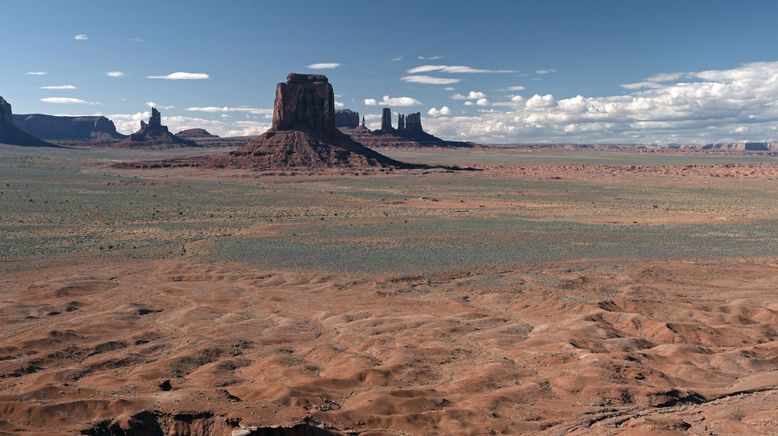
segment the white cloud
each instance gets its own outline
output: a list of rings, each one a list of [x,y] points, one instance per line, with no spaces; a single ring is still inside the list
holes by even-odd
[[[156,108],[159,110],[168,110],[173,109],[176,107],[171,105],[167,106],[164,105],[160,105],[153,101],[151,101],[144,103],[150,108]]]
[[[205,73],[175,72],[167,75],[147,76],[147,78],[152,79],[177,80],[200,80],[207,79],[211,76]]]
[[[400,56],[394,57],[391,59],[393,62],[397,62],[403,59],[403,57],[401,54]]]
[[[311,64],[307,65],[307,68],[312,69],[333,69],[338,68],[342,66],[340,63],[313,63],[315,64]]]
[[[47,86],[43,86],[39,87],[39,89],[46,90],[71,90],[78,89],[73,85],[51,85]]]
[[[539,75],[544,75],[548,74],[555,73],[558,71],[555,69],[539,69],[541,70],[536,70],[535,73]]]
[[[658,88],[662,86],[658,83],[649,81],[645,81],[643,82],[628,83],[620,85],[623,88],[630,90],[642,89],[647,88]]]
[[[118,78],[126,76],[126,73],[125,73],[121,71],[109,71],[104,73],[107,77]]]
[[[524,86],[518,85],[514,85],[516,86],[510,86],[506,88],[504,90],[516,92],[522,91],[526,89]]]
[[[263,115],[268,116],[272,115],[273,109],[259,108],[244,106],[231,107],[227,106],[208,106],[204,107],[190,107],[185,110],[192,112],[219,113],[239,112],[257,115]]]
[[[335,100],[334,105],[337,108],[341,108],[345,106],[344,103],[337,101],[336,102]]]
[[[411,97],[394,97],[384,96],[380,101],[373,98],[364,99],[363,102],[366,106],[374,106],[378,105],[397,106],[404,107],[420,105],[423,103]]]
[[[451,98],[455,100],[475,100],[485,98],[486,96],[487,95],[480,91],[470,91],[467,95],[459,94],[454,94]]]
[[[77,98],[55,97],[48,97],[40,99],[40,101],[48,103],[61,104],[87,104],[91,105],[97,103],[87,101]]]
[[[28,75],[35,76],[43,76],[49,74],[46,72],[38,71],[34,71],[33,72],[29,72],[25,73]]]
[[[495,70],[476,68],[468,66],[459,66],[437,65],[424,65],[409,69],[406,73],[413,74],[433,72],[456,73],[512,73],[517,71],[511,70]]]
[[[450,108],[446,106],[443,106],[439,109],[433,107],[428,111],[428,115],[435,117],[442,116],[446,116],[450,114]]]
[[[79,41],[84,41],[89,39],[87,34],[77,34],[76,36],[75,34],[74,40]]]
[[[435,55],[437,56],[424,57],[426,56],[418,56],[417,59],[422,60],[426,59],[431,60],[438,60],[443,58],[445,56],[439,55]]]
[[[646,81],[651,82],[660,82],[675,81],[680,79],[684,77],[687,73],[677,72],[672,73],[662,73],[653,75],[646,78]]]
[[[409,83],[429,84],[438,85],[448,85],[458,83],[462,80],[458,79],[450,78],[441,78],[423,75],[414,75],[402,77],[402,80]]]
[[[476,101],[476,105],[479,106],[489,106],[490,103],[488,99],[486,98],[481,98]]]
[[[679,83],[662,83],[650,88],[641,87],[627,94],[595,97],[577,96],[558,100],[552,95],[534,95],[526,99],[516,95],[509,101],[492,102],[490,111],[469,115],[432,118],[426,125],[431,132],[445,138],[493,142],[552,142],[693,143],[778,140],[778,62],[755,62],[723,70],[712,70],[684,73],[683,77],[691,80]]]

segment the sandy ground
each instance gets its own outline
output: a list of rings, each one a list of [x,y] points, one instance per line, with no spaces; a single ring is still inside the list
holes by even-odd
[[[0,408],[3,431],[71,433],[113,419],[131,428],[145,410],[166,416],[201,416],[192,426],[226,432],[230,426],[294,425],[308,418],[337,430],[397,434],[564,432],[691,432],[697,434],[769,434],[778,431],[775,411],[778,406],[778,304],[773,296],[778,283],[778,262],[645,262],[638,264],[573,263],[541,265],[508,271],[478,271],[465,276],[441,275],[429,279],[375,280],[345,276],[296,274],[250,268],[235,264],[182,259],[127,264],[93,263],[6,275],[0,283],[5,291],[0,306],[4,327],[0,343]]]
[[[484,171],[454,174],[434,171],[362,176],[335,173],[306,176],[191,171],[114,172],[102,179],[106,166],[89,164],[73,174],[57,171],[61,162],[23,160],[31,169],[3,174],[0,194],[15,206],[1,209],[4,244],[20,254],[2,256],[0,289],[0,434],[340,434],[778,434],[778,261],[774,236],[778,166],[768,162],[644,165],[557,163],[481,163]],[[617,247],[644,242],[631,238],[630,226],[646,235],[719,235],[712,247],[689,241],[684,255],[639,257],[601,255],[596,244]],[[531,252],[547,244],[564,250],[591,245],[594,259],[551,252],[559,260],[488,262],[489,251],[526,244]],[[362,258],[366,268],[338,268],[338,258],[319,262],[316,268],[281,267],[272,250],[315,260],[325,247],[335,256]],[[539,222],[598,232],[592,240],[560,241],[550,234],[531,241],[522,232]],[[413,274],[415,241],[458,259],[451,267]],[[199,212],[177,203],[169,211],[157,199],[173,204],[176,196],[222,200]],[[102,194],[118,193],[131,200],[137,216],[116,206],[107,213]],[[390,245],[409,261],[369,273],[367,267],[391,260],[383,249]],[[258,257],[230,249],[241,240],[268,248]],[[47,198],[35,193],[73,183],[74,188]],[[469,240],[483,240],[487,251],[459,259],[460,253],[480,248]],[[44,253],[38,241],[63,239]],[[754,226],[758,232],[745,238],[742,234]],[[655,242],[661,254],[669,241]],[[613,240],[596,239],[612,230]],[[732,245],[714,257],[719,245]]]

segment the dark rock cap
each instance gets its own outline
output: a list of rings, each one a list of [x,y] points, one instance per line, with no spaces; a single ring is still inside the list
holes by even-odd
[[[317,74],[290,73],[289,73],[287,76],[287,82],[290,83],[315,82],[323,82],[328,83],[328,79],[325,75]]]

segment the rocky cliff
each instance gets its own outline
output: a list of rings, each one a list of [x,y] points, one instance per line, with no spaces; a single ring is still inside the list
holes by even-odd
[[[114,124],[111,120],[103,116],[79,116],[75,117],[65,116],[56,116],[40,114],[19,114],[13,116],[13,122],[17,127],[34,136],[48,140],[81,141],[110,141],[121,140],[127,136],[118,133]]]
[[[14,124],[13,119],[12,108],[10,104],[0,97],[0,143],[5,144],[25,146],[53,146],[53,145],[39,139],[20,129]]]
[[[342,110],[336,110],[335,115],[335,128],[356,128],[359,124],[359,113],[348,109],[344,109]]]

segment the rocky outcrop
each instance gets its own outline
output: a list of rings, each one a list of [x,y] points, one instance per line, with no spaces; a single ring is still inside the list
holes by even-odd
[[[56,116],[40,114],[19,114],[13,116],[13,121],[16,126],[35,137],[53,141],[97,141],[101,142],[122,140],[127,136],[117,132],[114,122],[103,116]]]
[[[356,128],[343,130],[356,141],[364,145],[374,147],[386,146],[399,147],[474,147],[475,144],[467,142],[447,141],[434,136],[422,130],[421,113],[398,114],[398,121],[396,130],[391,123],[391,108],[383,108],[382,115],[382,128],[372,132],[364,126],[364,119],[362,125]]]
[[[392,126],[391,108],[383,108],[382,117],[381,130],[385,132],[390,132],[394,130]]]
[[[418,112],[406,115],[408,116],[405,119],[405,126],[404,135],[411,137],[418,137],[420,138],[427,134],[423,130],[421,122],[421,114]]]
[[[335,128],[356,128],[359,124],[359,113],[348,109],[341,110],[335,110]]]
[[[334,91],[326,76],[290,73],[287,77],[287,82],[277,84],[274,107],[272,127],[262,135],[229,155],[228,159],[220,161],[224,166],[255,169],[288,168],[347,167],[407,167],[402,163],[388,158],[352,140],[335,127]]]
[[[1,96],[0,99],[0,144],[4,144],[26,146],[55,146],[35,137],[17,127],[14,123],[11,105],[5,101]]]
[[[137,148],[160,149],[198,146],[196,142],[186,139],[178,137],[169,132],[168,128],[161,123],[161,114],[156,108],[152,108],[152,112],[148,123],[141,121],[139,131],[120,141],[113,144],[114,146],[124,148]]]
[[[181,131],[175,134],[176,137],[193,140],[204,139],[212,139],[219,138],[219,136],[211,134],[207,130],[200,128],[194,128]]]

